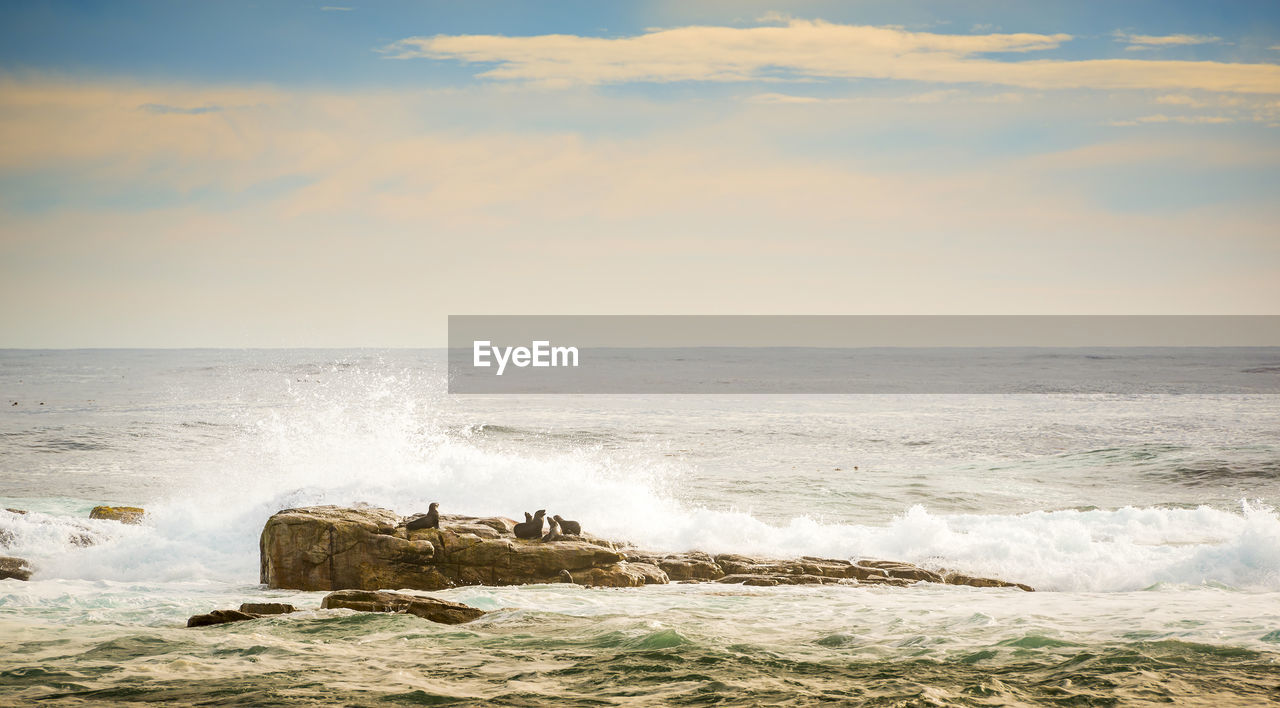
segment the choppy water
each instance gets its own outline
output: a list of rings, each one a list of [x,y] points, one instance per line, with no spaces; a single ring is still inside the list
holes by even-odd
[[[0,511],[0,554],[26,556],[39,566],[31,582],[0,581],[0,701],[273,703],[722,704],[853,702],[990,705],[1011,703],[1256,705],[1280,696],[1280,403],[1278,396],[805,396],[447,397],[439,352],[0,351],[0,506],[31,510],[26,516]],[[316,610],[242,625],[186,630],[188,615],[269,596],[316,608],[322,594],[269,591],[257,586],[257,536],[270,513],[288,506],[359,501],[413,513],[438,500],[446,512],[513,515],[536,507],[581,520],[587,530],[657,548],[800,555],[888,557],[1030,583],[1041,593],[921,586],[905,589],[686,585],[607,591],[558,586],[460,589],[440,595],[499,612],[458,628],[413,619]],[[141,527],[84,518],[99,503],[141,504],[152,513]]]

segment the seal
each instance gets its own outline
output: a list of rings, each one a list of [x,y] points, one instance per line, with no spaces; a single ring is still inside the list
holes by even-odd
[[[549,519],[549,532],[542,537],[542,542],[548,542],[561,540],[562,538],[560,526],[554,517]]]
[[[513,529],[514,534],[517,538],[526,539],[537,539],[542,536],[543,520],[545,516],[545,510],[538,510],[534,516],[528,521],[516,524]]]
[[[570,535],[581,535],[581,528],[580,523],[576,521],[566,520],[562,519],[558,514],[552,517],[562,533]]]
[[[405,528],[410,531],[429,528],[439,528],[439,522],[438,503],[432,502],[429,507],[429,511],[425,514],[413,519],[406,523]]]

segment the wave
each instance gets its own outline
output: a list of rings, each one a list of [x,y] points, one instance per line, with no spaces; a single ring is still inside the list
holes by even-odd
[[[652,549],[734,552],[783,557],[806,555],[848,558],[888,558],[1028,583],[1044,591],[1133,591],[1156,585],[1215,585],[1254,590],[1280,590],[1280,514],[1261,503],[1242,502],[1239,511],[1155,507],[1043,511],[1021,514],[937,514],[918,504],[880,525],[828,523],[804,515],[775,526],[739,510],[686,506],[665,491],[667,478],[662,469],[635,467],[596,454],[576,453],[535,456],[482,449],[446,438],[438,442],[414,465],[390,468],[373,459],[338,459],[321,468],[300,464],[279,474],[225,476],[151,506],[145,524],[137,526],[45,514],[0,512],[0,541],[4,554],[23,556],[37,563],[37,577],[145,581],[215,580],[250,584],[257,579],[257,539],[265,520],[278,509],[307,505],[369,503],[409,514],[437,501],[449,512],[514,516],[537,507],[580,520],[587,531]],[[332,451],[314,450],[304,456],[314,461]]]
[[[369,503],[409,515],[439,501],[442,512],[515,517],[538,508],[580,521],[588,532],[656,550],[699,550],[790,557],[888,558],[1027,583],[1045,591],[1134,591],[1160,584],[1189,585],[1215,584],[1244,589],[1280,590],[1280,515],[1262,502],[1241,502],[1239,509],[1143,507],[1073,509],[1015,514],[941,514],[916,505],[878,523],[843,523],[804,515],[769,524],[748,510],[691,505],[679,493],[681,462],[637,448],[576,439],[580,431],[527,444],[541,433],[532,428],[450,424],[441,407],[467,405],[430,392],[440,387],[410,376],[368,373],[335,380],[325,387],[291,387],[292,407],[255,410],[224,422],[227,435],[201,453],[200,475],[147,505],[145,524],[132,527],[60,514],[0,514],[0,553],[25,557],[37,564],[36,578],[138,581],[214,580],[250,584],[258,578],[258,537],[265,521],[279,509],[308,505]],[[1086,454],[1090,465],[1105,464],[1107,454],[1129,455],[1125,450],[1105,449]],[[1257,468],[1268,476],[1274,466]]]

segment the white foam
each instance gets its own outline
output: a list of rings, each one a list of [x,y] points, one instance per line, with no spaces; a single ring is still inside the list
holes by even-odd
[[[1041,589],[1080,591],[1136,590],[1158,583],[1219,584],[1248,589],[1280,589],[1280,516],[1261,503],[1242,503],[1239,510],[1154,508],[977,515],[940,515],[916,505],[879,525],[825,523],[803,516],[772,526],[743,511],[690,507],[668,490],[670,478],[680,471],[644,455],[594,449],[511,448],[470,432],[448,433],[435,423],[440,399],[420,396],[415,382],[391,375],[352,380],[346,389],[327,389],[296,405],[245,421],[235,439],[202,462],[205,475],[151,504],[144,526],[0,512],[0,528],[14,535],[5,554],[25,556],[38,564],[37,578],[161,581],[209,580],[255,583],[258,575],[258,536],[269,515],[285,507],[366,502],[408,514],[439,501],[444,513],[515,516],[540,508],[580,521],[589,532],[655,549],[738,552],[779,556],[875,557],[897,559],[1029,583]],[[92,547],[79,548],[68,541],[72,530],[87,526],[94,535]]]

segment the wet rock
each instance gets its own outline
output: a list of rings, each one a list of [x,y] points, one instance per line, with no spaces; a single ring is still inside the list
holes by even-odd
[[[766,587],[779,585],[781,581],[776,577],[757,574],[730,574],[721,578],[716,582],[727,584],[740,584],[750,586],[759,586]]]
[[[114,507],[108,506],[96,506],[91,510],[89,518],[111,520],[117,521],[128,524],[141,524],[146,513],[143,508],[127,506]]]
[[[0,556],[0,580],[11,579],[26,581],[30,579],[33,570],[29,563],[24,559],[16,557],[4,556]]]
[[[461,604],[424,596],[382,591],[354,590],[341,590],[329,594],[323,599],[321,607],[325,609],[344,608],[366,612],[385,612],[410,614],[439,623],[450,624],[459,624],[471,621],[487,614],[485,611]]]
[[[281,511],[269,519],[260,538],[260,580],[271,587],[316,590],[395,587],[434,588],[444,585],[437,571],[430,564],[435,554],[435,547],[427,540],[413,540],[403,537],[404,530],[395,528],[400,519],[393,513],[383,509],[322,506]],[[387,526],[395,530],[394,534],[381,533]]]
[[[996,579],[969,576],[961,573],[950,573],[945,576],[945,583],[953,585],[964,585],[983,588],[994,588],[1015,587],[1027,592],[1034,592],[1033,588],[1025,584],[1008,582]]]
[[[261,615],[234,610],[215,610],[207,614],[194,615],[188,619],[187,627],[199,627],[258,619]]]
[[[692,552],[663,554],[654,552],[626,551],[628,561],[652,564],[664,571],[671,581],[713,581],[725,576],[725,572],[709,554],[696,551]]]
[[[585,538],[551,542],[517,539],[510,533],[516,522],[501,517],[483,518],[442,515],[440,528],[408,530],[392,511],[369,507],[350,509],[329,506],[285,510],[274,515],[265,525],[261,539],[261,581],[272,587],[318,590],[405,588],[419,590],[435,590],[468,585],[503,585],[562,582],[562,571],[569,571],[574,582],[584,585],[628,586],[667,581],[660,569],[631,568],[623,564],[625,556],[610,545],[602,545]],[[391,534],[381,532],[388,526],[394,528]]]
[[[297,608],[290,604],[284,603],[243,603],[238,610],[243,613],[258,615],[271,615],[292,613],[297,611]]]
[[[391,511],[365,505],[354,508],[327,506],[282,510],[266,522],[261,539],[261,581],[272,587],[311,590],[379,590],[385,588],[435,590],[468,585],[501,585],[570,582],[585,586],[636,587],[647,584],[714,581],[760,585],[845,583],[903,587],[920,582],[960,584],[982,587],[1028,587],[1020,584],[927,569],[909,563],[871,559],[855,561],[808,556],[795,559],[758,558],[737,554],[710,555],[702,552],[665,553],[628,549],[621,551],[616,543],[586,535],[551,541],[514,538],[515,520],[500,517],[440,516],[440,528],[407,530],[405,521]]]
[[[923,581],[937,583],[944,582],[942,575],[911,564],[893,561],[861,560],[856,565],[860,567],[883,571],[889,577],[915,581]]]

